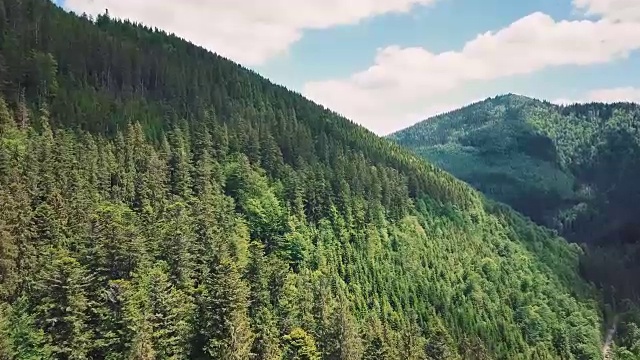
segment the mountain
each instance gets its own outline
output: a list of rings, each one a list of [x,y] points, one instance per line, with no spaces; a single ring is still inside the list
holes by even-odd
[[[600,359],[603,316],[599,292],[580,277],[580,249],[501,204],[486,199],[469,186],[404,149],[238,65],[162,31],[103,16],[93,19],[68,13],[45,0],[0,0],[0,336],[0,359]]]
[[[635,215],[640,209],[640,192],[635,184],[640,172],[640,105],[627,103],[560,106],[517,95],[510,94],[495,97],[425,121],[391,135],[392,140],[415,151],[449,172],[471,184],[485,194],[510,205],[539,223],[558,230],[566,237],[579,242],[597,242],[617,240],[627,243],[640,236],[640,221]]]
[[[640,274],[640,191],[636,181],[640,176],[640,105],[628,103],[605,104],[599,103],[560,106],[522,96],[510,94],[495,97],[425,121],[391,135],[392,140],[407,147],[478,189],[490,198],[505,202],[540,224],[553,229],[574,242],[586,243],[581,261],[582,274],[601,288],[612,307],[622,309],[630,323],[637,323],[640,300],[640,287],[636,279]],[[633,324],[621,330],[621,343],[633,348],[635,341],[625,334],[637,333]],[[640,355],[640,349],[636,347],[634,358]]]

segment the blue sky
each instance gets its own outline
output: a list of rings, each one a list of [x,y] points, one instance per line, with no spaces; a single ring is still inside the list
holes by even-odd
[[[107,8],[112,16],[128,18],[168,30],[252,68],[273,81],[300,92],[380,134],[387,134],[430,116],[497,94],[512,92],[563,103],[585,101],[640,101],[640,0],[532,0],[522,1],[490,0],[317,0],[157,0],[152,3],[146,0],[67,0],[61,5],[71,10],[96,14]]]

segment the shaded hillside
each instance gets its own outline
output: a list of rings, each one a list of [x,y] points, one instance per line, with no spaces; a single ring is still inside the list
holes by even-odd
[[[507,203],[539,223],[555,229],[573,241],[587,244],[581,260],[581,274],[601,288],[611,309],[621,313],[623,325],[619,332],[617,358],[626,359],[640,357],[638,322],[640,318],[640,286],[637,280],[640,273],[640,188],[636,183],[640,175],[640,106],[626,103],[559,106],[516,95],[507,95],[494,98],[430,119],[390,136],[394,141],[409,148],[469,183],[490,197]]]
[[[93,20],[69,14],[44,0],[0,0],[0,76],[4,101],[0,99],[0,359],[463,359],[600,359],[600,318],[595,291],[578,276],[580,250],[501,205],[485,201],[471,187],[397,146],[227,60],[162,32],[103,16]]]
[[[425,121],[390,136],[395,142],[408,147],[492,197],[509,204],[541,224],[557,229],[564,235],[576,241],[596,242],[605,241],[631,241],[640,234],[636,215],[640,209],[640,191],[635,182],[640,174],[640,108],[633,104],[597,104],[575,105],[562,107],[517,95],[506,95],[490,99]]]

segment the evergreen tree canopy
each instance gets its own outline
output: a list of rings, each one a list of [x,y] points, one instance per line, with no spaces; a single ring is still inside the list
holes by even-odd
[[[489,202],[463,182],[384,139],[238,65],[162,31],[103,16],[94,19],[67,13],[47,0],[0,0],[0,49],[7,71],[1,73],[0,128],[0,358],[116,359],[461,359],[471,354],[480,359],[599,359],[601,317],[594,288],[579,277],[579,257],[581,250],[502,205]]]

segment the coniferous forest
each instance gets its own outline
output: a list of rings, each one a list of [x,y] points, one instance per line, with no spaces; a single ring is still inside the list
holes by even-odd
[[[508,204],[540,224],[554,229],[569,240],[580,244],[584,251],[581,257],[581,274],[600,288],[607,306],[621,320],[618,335],[618,359],[640,359],[640,281],[640,194],[637,180],[640,175],[640,105],[629,103],[604,104],[597,103],[560,106],[522,96],[510,94],[489,99],[417,124],[392,135],[393,139],[468,182],[488,196]]]
[[[238,65],[162,31],[103,16],[94,19],[67,13],[47,0],[0,0],[0,359],[600,359],[604,320],[600,291],[581,277],[580,260],[584,250],[520,215],[507,206],[484,198],[467,184],[384,139]]]

